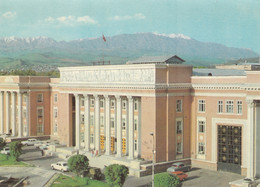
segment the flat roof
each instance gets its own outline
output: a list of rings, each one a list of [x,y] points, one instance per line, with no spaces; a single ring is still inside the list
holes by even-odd
[[[193,69],[193,73],[192,71],[193,76],[246,76],[245,70],[231,69],[208,69],[204,68],[206,69]]]

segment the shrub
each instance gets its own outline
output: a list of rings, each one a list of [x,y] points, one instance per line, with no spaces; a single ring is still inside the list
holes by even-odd
[[[0,150],[2,150],[6,145],[6,143],[4,139],[2,138],[0,138]]]
[[[77,174],[78,177],[79,175],[82,171],[83,171],[88,169],[89,165],[89,159],[84,155],[82,155],[78,154],[80,155],[75,155],[69,158],[68,163],[68,165],[69,169]]]
[[[17,161],[19,157],[22,153],[22,145],[20,141],[13,141],[15,142],[11,142],[10,145],[10,155],[15,158],[16,162]]]
[[[174,187],[178,186],[178,185],[180,182],[178,177],[176,176],[174,176],[168,173],[159,173],[154,176],[154,186],[157,187]]]
[[[110,185],[117,186],[123,186],[124,183],[126,178],[129,173],[129,169],[126,166],[117,164],[112,164],[105,168],[105,177],[107,181]]]

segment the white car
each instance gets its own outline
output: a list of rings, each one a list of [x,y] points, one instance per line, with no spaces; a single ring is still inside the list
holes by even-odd
[[[40,141],[36,143],[33,145],[37,148],[38,148],[47,142]]]
[[[51,168],[54,169],[59,170],[63,172],[65,171],[69,171],[69,170],[67,162],[62,162],[64,161],[60,162],[59,162],[51,164]]]
[[[2,151],[1,149],[1,154],[4,154],[9,155],[10,153],[10,147],[5,147],[5,149],[4,147]]]
[[[24,145],[31,146],[33,146],[36,142],[37,144],[37,139],[29,139],[25,141],[20,142]]]

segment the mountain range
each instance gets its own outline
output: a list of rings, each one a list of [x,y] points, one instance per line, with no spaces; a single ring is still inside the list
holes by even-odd
[[[208,65],[224,63],[231,60],[257,57],[260,55],[249,49],[229,47],[218,43],[202,42],[182,34],[171,34],[147,33],[138,33],[134,34],[124,34],[107,37],[105,42],[102,38],[88,38],[70,41],[57,41],[51,38],[42,36],[36,37],[21,38],[13,37],[0,38],[0,68],[11,68],[37,66],[51,66],[49,67],[66,66],[91,65],[93,61],[104,60],[111,61],[112,64],[124,64],[127,60],[132,60],[141,56],[154,56],[175,54],[186,60],[186,64],[192,64],[195,66],[204,65]]]

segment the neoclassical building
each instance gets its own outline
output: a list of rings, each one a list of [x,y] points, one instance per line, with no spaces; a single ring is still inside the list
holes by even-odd
[[[260,109],[260,71],[237,69],[193,69],[192,66],[183,64],[183,60],[175,55],[170,57],[148,57],[129,62],[123,65],[113,65],[74,67],[60,67],[60,78],[20,76],[0,76],[0,133],[9,133],[15,137],[22,137],[50,135],[52,139],[58,139],[61,144],[81,150],[88,151],[94,150],[103,155],[132,160],[142,159],[147,160],[152,160],[153,137],[155,149],[155,159],[157,167],[163,166],[167,167],[174,161],[191,161],[191,165],[216,170],[221,170],[239,173],[251,178],[260,175],[260,164],[258,159],[260,155],[260,141],[259,137]],[[150,136],[152,131],[155,136]]]

